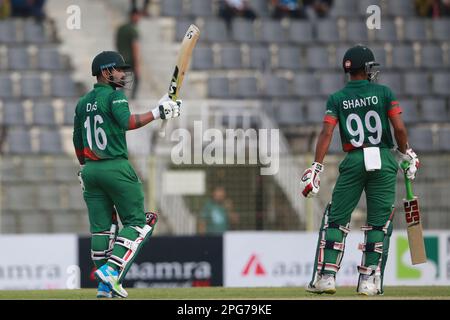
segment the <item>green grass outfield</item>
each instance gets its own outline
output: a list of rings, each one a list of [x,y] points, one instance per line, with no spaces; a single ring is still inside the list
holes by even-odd
[[[220,300],[275,299],[289,300],[294,299],[331,299],[335,300],[346,299],[443,299],[450,300],[450,286],[420,286],[415,287],[409,286],[399,286],[395,287],[386,287],[384,296],[366,297],[356,295],[354,287],[340,287],[335,295],[318,295],[307,293],[304,289],[299,287],[273,288],[232,288],[214,287],[192,288],[162,288],[140,289],[127,289],[129,295],[129,299],[155,299],[174,300],[187,299],[200,300],[214,299]],[[74,300],[95,299],[96,289],[80,289],[78,290],[44,290],[22,291],[0,291],[0,299],[61,299]]]

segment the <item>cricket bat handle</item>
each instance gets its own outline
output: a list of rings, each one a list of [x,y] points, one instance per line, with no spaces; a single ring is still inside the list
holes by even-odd
[[[413,192],[411,180],[407,177],[406,173],[404,173],[404,177],[406,192],[406,200],[413,200],[414,198],[414,194]],[[400,167],[404,170],[408,167],[409,163],[407,161],[403,161],[400,165]]]

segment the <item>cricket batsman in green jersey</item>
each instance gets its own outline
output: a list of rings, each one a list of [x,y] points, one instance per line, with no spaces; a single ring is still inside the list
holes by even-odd
[[[328,150],[335,126],[338,125],[343,149],[347,154],[339,166],[339,175],[332,194],[332,198],[325,211],[320,230],[312,279],[306,290],[315,293],[336,293],[335,278],[340,266],[345,248],[345,238],[348,233],[351,216],[364,190],[367,202],[367,225],[361,228],[365,233],[365,241],[358,246],[362,253],[362,262],[358,268],[359,276],[357,292],[362,295],[375,295],[383,293],[383,275],[387,260],[389,247],[389,239],[392,233],[397,171],[399,166],[392,150],[394,145],[390,127],[392,123],[400,162],[407,161],[410,165],[404,170],[408,177],[413,180],[419,165],[418,157],[408,145],[406,129],[401,116],[402,110],[393,93],[388,87],[373,82],[377,75],[375,58],[371,50],[364,46],[358,45],[347,50],[343,59],[344,72],[350,74],[350,80],[343,89],[331,95],[328,100],[322,129],[316,146],[314,163],[304,173],[301,179],[304,197],[313,197],[318,193],[320,182],[319,175],[324,169],[323,160]]]
[[[172,101],[166,95],[160,99],[157,107],[145,114],[131,114],[126,96],[120,88],[129,87],[131,83],[130,65],[125,64],[123,57],[119,53],[111,51],[103,51],[95,57],[92,63],[92,75],[98,79],[93,89],[79,100],[75,110],[73,140],[75,151],[81,167],[79,177],[89,216],[91,237],[91,257],[97,269],[95,275],[99,283],[97,297],[128,297],[121,283],[134,260],[147,239],[151,236],[157,221],[157,214],[144,212],[144,197],[142,184],[128,160],[126,137],[126,131],[142,127],[154,120],[177,118],[180,114],[181,100]],[[119,233],[117,228],[116,211],[119,216],[123,226]]]

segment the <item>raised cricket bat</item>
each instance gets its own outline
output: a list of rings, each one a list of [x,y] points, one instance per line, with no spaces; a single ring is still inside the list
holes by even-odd
[[[200,35],[200,31],[198,27],[193,24],[191,24],[187,30],[185,35],[182,41],[180,49],[174,71],[169,86],[168,95],[173,101],[177,100],[185,74],[189,66],[193,50]],[[167,120],[163,120],[160,127],[159,136],[163,138],[165,135],[165,129],[167,124]]]
[[[412,264],[414,265],[424,263],[427,261],[422,229],[419,206],[418,203],[418,197],[414,195],[412,188],[412,184],[405,174],[406,199],[404,199],[404,205],[405,215],[407,226],[407,232],[410,251]],[[405,162],[400,165],[404,170],[409,163]]]

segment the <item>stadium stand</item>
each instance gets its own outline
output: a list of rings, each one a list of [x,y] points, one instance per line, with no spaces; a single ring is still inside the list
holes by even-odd
[[[363,42],[372,48],[381,66],[379,82],[388,86],[394,91],[403,108],[411,143],[423,160],[423,179],[416,182],[418,192],[424,192],[422,207],[431,217],[424,222],[427,228],[450,228],[450,219],[444,216],[450,208],[448,197],[433,196],[431,190],[442,190],[441,184],[449,179],[450,126],[450,17],[435,19],[416,17],[411,1],[362,0],[336,0],[328,17],[316,20],[270,19],[270,1],[251,0],[258,17],[255,21],[234,18],[230,31],[218,16],[218,1],[200,0],[158,0],[155,20],[160,19],[173,30],[171,41],[175,44],[183,37],[188,24],[195,23],[202,26],[202,35],[193,55],[190,76],[202,83],[204,88],[197,99],[226,106],[220,112],[227,114],[231,102],[242,108],[256,102],[281,130],[296,156],[310,155],[323,117],[327,96],[346,84],[340,63],[345,50],[353,44]],[[10,19],[0,20],[0,103],[1,127],[5,134],[1,145],[2,215],[6,222],[2,228],[8,232],[87,232],[87,217],[75,175],[77,170],[76,161],[71,151],[70,132],[72,126],[75,101],[86,90],[74,80],[73,58],[61,53],[61,42],[56,25],[49,20],[40,25],[31,19]],[[221,181],[229,191],[238,183],[243,187],[230,195],[244,214],[242,229],[257,228],[255,194],[244,193],[252,190],[251,173],[222,169],[221,173],[209,174],[208,186]],[[366,10],[369,4],[380,4],[383,14],[381,29],[369,30],[365,26]],[[291,195],[273,177],[274,193],[282,194],[273,204],[273,208],[282,208]],[[342,154],[336,131],[330,147],[330,163],[337,163]],[[293,204],[287,216],[295,222],[284,228],[305,228],[304,224],[298,221]],[[224,126],[248,121],[239,116],[226,118]],[[187,199],[193,212],[199,211],[201,199]],[[213,180],[212,176],[240,176],[240,180]],[[439,175],[431,169],[438,161],[446,174]],[[261,124],[260,118],[255,117],[247,122],[256,126]],[[276,224],[268,218],[265,227],[269,229]],[[328,195],[324,189],[321,207]],[[239,200],[240,193],[251,200]]]

